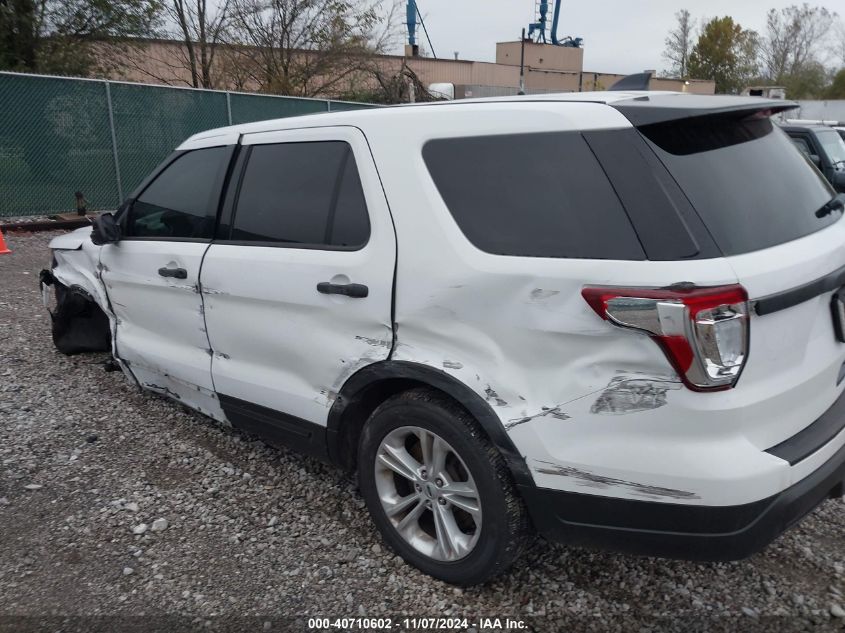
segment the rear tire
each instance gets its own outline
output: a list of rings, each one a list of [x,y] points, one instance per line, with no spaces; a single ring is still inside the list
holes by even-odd
[[[472,417],[454,401],[428,389],[414,389],[389,398],[372,413],[363,430],[358,452],[358,474],[361,491],[374,522],[388,545],[408,562],[427,574],[450,583],[465,586],[483,583],[506,571],[518,557],[530,540],[530,522],[503,458]]]

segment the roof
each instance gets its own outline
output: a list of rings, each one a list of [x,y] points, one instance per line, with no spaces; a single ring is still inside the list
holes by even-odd
[[[591,92],[556,93],[536,95],[523,95],[408,104],[348,111],[320,113],[248,123],[213,129],[198,133],[186,140],[183,145],[202,141],[244,134],[314,126],[351,125],[378,118],[389,112],[394,116],[398,111],[411,115],[420,108],[459,108],[476,107],[492,104],[512,103],[516,105],[536,102],[585,102],[609,105],[620,111],[636,126],[668,120],[714,113],[769,110],[776,112],[797,106],[793,102],[776,99],[713,95],[699,95],[687,93],[660,91],[595,91]]]
[[[789,124],[779,126],[786,131],[805,131],[809,130],[816,131],[835,131],[837,128],[825,125],[813,123],[814,124]]]

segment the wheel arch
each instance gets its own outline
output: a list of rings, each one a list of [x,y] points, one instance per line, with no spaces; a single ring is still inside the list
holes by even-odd
[[[374,409],[392,395],[417,387],[426,387],[443,393],[467,410],[478,422],[490,440],[499,451],[507,464],[517,485],[533,485],[533,481],[524,459],[508,435],[501,422],[490,406],[481,396],[455,377],[437,368],[409,361],[387,360],[368,365],[351,376],[340,389],[329,412],[326,437],[328,453],[330,460],[352,470],[356,464],[358,439],[365,423]]]

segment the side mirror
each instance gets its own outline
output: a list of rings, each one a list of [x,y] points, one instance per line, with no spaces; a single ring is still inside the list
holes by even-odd
[[[93,220],[93,229],[91,233],[91,240],[96,245],[101,245],[115,243],[120,240],[120,225],[115,219],[112,213],[105,213],[100,215]]]
[[[819,155],[815,154],[810,154],[808,157],[813,163],[816,167],[820,167],[821,163],[821,160]]]

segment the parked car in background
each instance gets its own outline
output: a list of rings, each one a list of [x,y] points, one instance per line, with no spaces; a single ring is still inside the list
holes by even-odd
[[[190,137],[111,215],[51,242],[55,264],[41,274],[44,293],[55,286],[54,336],[64,351],[107,347],[131,382],[229,424],[357,471],[361,493],[383,540],[409,563],[442,580],[463,585],[482,583],[510,567],[535,531],[565,543],[687,559],[736,560],[761,549],[826,498],[845,494],[845,227],[842,198],[773,124],[771,114],[795,105],[780,100],[667,93],[606,91],[426,104],[294,117],[211,130]],[[314,506],[316,521],[332,508]]]
[[[845,144],[840,131],[832,127],[820,125],[787,125],[781,127],[792,139],[794,144],[819,168],[827,179],[838,192],[845,192]]]

